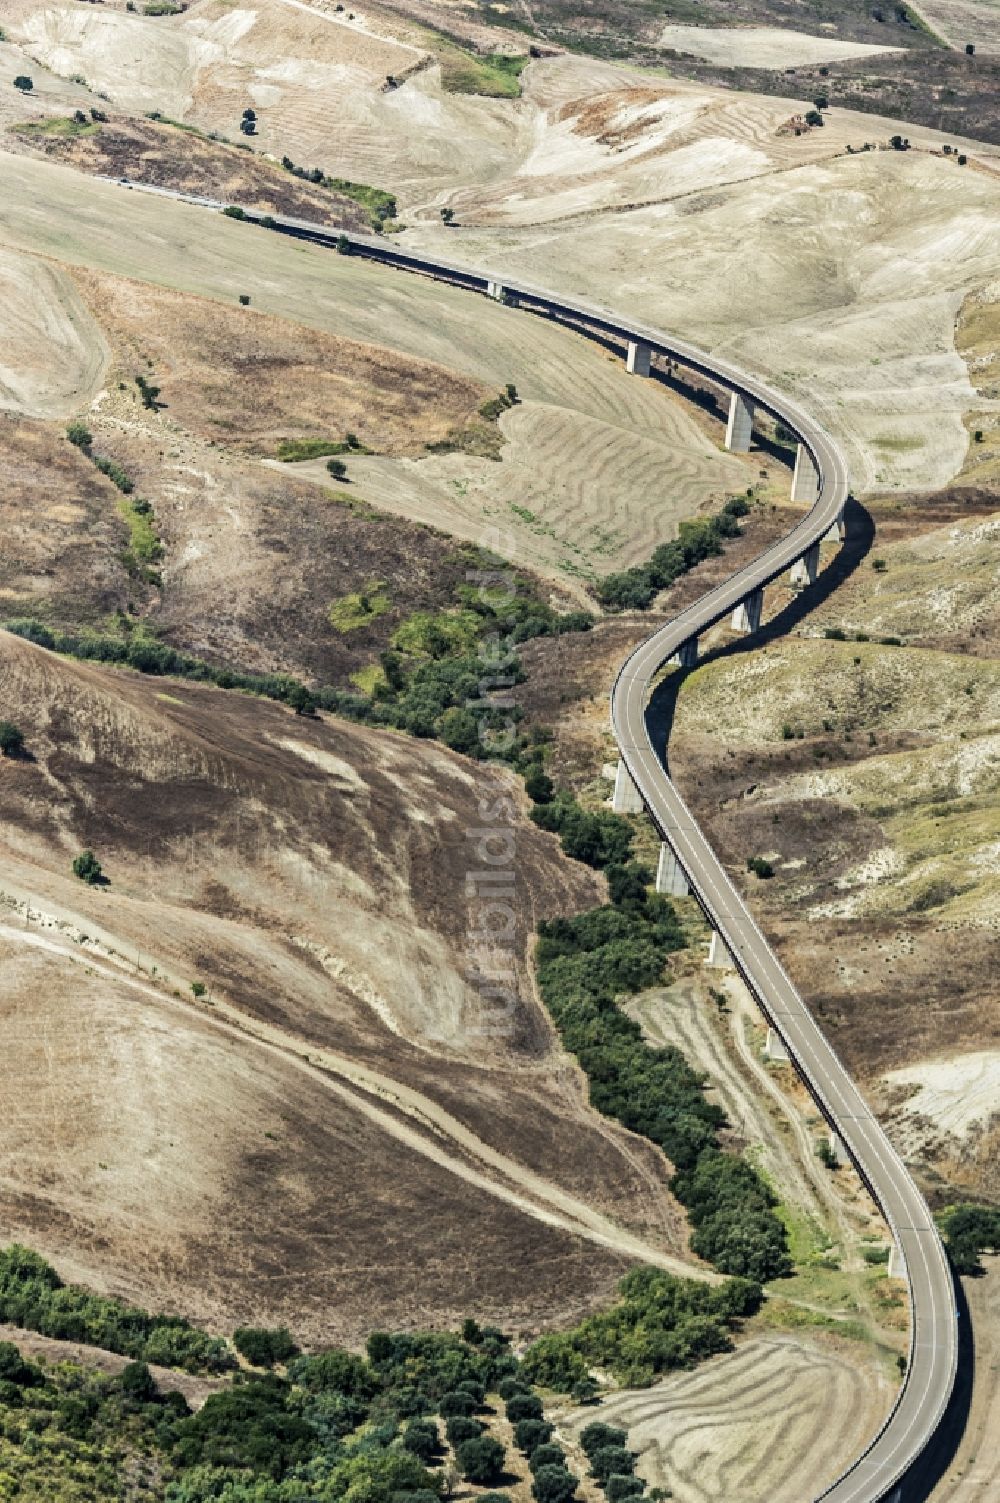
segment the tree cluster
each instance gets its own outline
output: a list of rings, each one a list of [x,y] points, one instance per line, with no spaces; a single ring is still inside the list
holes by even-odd
[[[677,539],[659,545],[647,563],[606,576],[597,587],[597,595],[602,604],[613,609],[647,609],[657,594],[706,558],[721,553],[723,542],[741,534],[738,519],[749,512],[749,503],[744,497],[733,497],[726,501],[720,512],[712,517],[691,519],[680,524]]]

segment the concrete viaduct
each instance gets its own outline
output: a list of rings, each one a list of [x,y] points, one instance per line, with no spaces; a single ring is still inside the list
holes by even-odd
[[[627,320],[597,304],[556,295],[532,284],[399,248],[390,238],[347,233],[284,217],[270,217],[271,229],[432,278],[568,323],[581,332],[621,342],[627,369],[638,377],[649,376],[653,358],[667,359],[730,393],[726,446],[741,453],[749,450],[758,409],[779,421],[798,441],[791,496],[809,508],[784,538],[653,633],[621,665],[611,694],[611,722],[620,752],[613,803],[619,812],[646,810],[662,837],[656,884],[660,892],[694,895],[713,929],[709,961],[737,969],[768,1020],[770,1048],[794,1063],[826,1121],[838,1154],[850,1158],[887,1222],[893,1237],[893,1265],[908,1284],[911,1306],[909,1359],[895,1407],[863,1453],[847,1462],[841,1475],[818,1494],[812,1490],[809,1456],[802,1457],[802,1498],[824,1503],[906,1503],[908,1479],[918,1475],[921,1455],[943,1417],[955,1381],[958,1346],[957,1311],[951,1270],[930,1212],[917,1186],[792,983],[667,773],[664,747],[654,747],[646,715],[652,680],[668,662],[690,668],[697,660],[700,636],[728,616],[735,630],[752,633],[760,627],[764,589],[788,570],[794,583],[807,587],[818,577],[821,542],[843,539],[848,482],[846,459],[832,438],[801,407],[748,373],[665,332]],[[194,199],[208,208],[224,209],[217,201]]]

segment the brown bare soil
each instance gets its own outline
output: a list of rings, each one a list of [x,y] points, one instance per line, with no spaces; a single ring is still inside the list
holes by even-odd
[[[489,392],[485,386],[438,365],[379,346],[326,333],[249,308],[231,306],[134,281],[78,271],[74,274],[98,321],[105,330],[125,371],[142,374],[161,387],[158,399],[170,422],[201,438],[254,455],[274,455],[280,438],[343,439],[348,431],[377,452],[417,454],[471,417]]]
[[[35,1244],[72,1277],[225,1327],[246,1319],[288,1323],[308,1340],[357,1339],[373,1325],[428,1325],[472,1312],[525,1330],[573,1317],[607,1297],[624,1267],[637,1258],[680,1268],[687,1236],[660,1156],[588,1111],[577,1071],[561,1055],[527,980],[526,951],[536,918],[594,902],[600,884],[523,818],[514,780],[421,743],[327,722],[308,723],[269,702],[72,663],[2,637],[0,713],[25,729],[29,757],[3,763],[3,1048],[20,1089],[4,1099],[5,1160],[0,1195],[7,1234]],[[465,876],[483,861],[478,839],[499,799],[515,849],[514,1008],[499,1015],[467,979],[480,905]],[[69,874],[71,856],[87,845],[97,850],[111,883],[90,889]]]
[[[211,140],[195,130],[162,123],[123,118],[93,127],[91,133],[73,135],[47,131],[37,123],[12,127],[8,143],[44,155],[90,175],[104,175],[211,198],[268,213],[281,214],[350,229],[370,230],[370,217],[356,200],[307,184],[250,150]]]
[[[0,418],[0,531],[5,542],[0,557],[0,610],[5,618],[34,614],[65,622],[98,623],[127,602],[128,578],[118,556],[126,541],[125,528],[110,498],[115,494],[109,483],[50,425],[3,414]]]

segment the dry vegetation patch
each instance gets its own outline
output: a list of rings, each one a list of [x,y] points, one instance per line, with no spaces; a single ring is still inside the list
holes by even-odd
[[[195,129],[143,120],[116,119],[109,123],[81,123],[50,116],[43,121],[12,127],[13,141],[86,173],[105,175],[232,203],[267,213],[281,214],[362,231],[370,230],[370,217],[356,201],[343,195],[311,187],[253,152],[211,140]]]
[[[4,1049],[25,1089],[7,1100],[4,1224],[88,1281],[227,1325],[244,1318],[288,1322],[307,1338],[355,1338],[371,1326],[450,1321],[469,1312],[523,1326],[577,1314],[607,1294],[628,1259],[670,1260],[686,1241],[660,1157],[592,1114],[531,993],[525,959],[535,917],[593,903],[598,882],[517,813],[518,796],[509,774],[470,766],[426,744],[326,722],[310,724],[267,702],[61,661],[16,639],[3,638],[0,712],[23,725],[30,759],[4,762]],[[469,923],[476,917],[465,874],[475,854],[466,836],[498,798],[514,795],[517,1006],[501,1032],[484,1027],[479,995],[466,980]],[[90,889],[70,875],[71,855],[86,844],[98,850],[111,885]]]
[[[255,455],[274,455],[282,438],[343,439],[353,432],[366,447],[392,453],[418,453],[474,413],[487,394],[486,388],[441,366],[389,349],[326,333],[250,309],[192,297],[123,278],[102,278],[77,272],[77,277],[99,320],[117,346],[121,363],[150,375],[160,387],[160,400],[174,423],[199,436]]]

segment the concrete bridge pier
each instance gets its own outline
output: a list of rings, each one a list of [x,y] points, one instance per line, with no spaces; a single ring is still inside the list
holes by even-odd
[[[825,536],[823,540],[836,543],[842,542],[846,535],[846,529],[845,514],[842,508],[836,518],[834,523]]]
[[[789,1055],[787,1049],[781,1037],[773,1028],[769,1026],[764,1051],[766,1058],[775,1062],[789,1062]]]
[[[725,444],[726,449],[735,452],[748,452],[751,444],[753,420],[755,409],[753,401],[734,390],[731,397]]]
[[[642,798],[623,760],[619,758],[616,774],[612,805],[613,811],[620,814],[641,813],[644,807]]]
[[[722,937],[717,931],[713,930],[708,953],[707,962],[709,966],[721,969],[734,969],[734,963],[728,947]]]
[[[669,844],[661,842],[655,887],[657,893],[680,897],[688,895],[690,888],[686,875]]]
[[[793,586],[805,587],[814,583],[818,575],[820,552],[819,543],[814,543],[803,556],[793,564],[790,573],[790,581]]]
[[[843,1142],[839,1135],[834,1130],[830,1129],[827,1136],[829,1150],[839,1166],[849,1163],[849,1159]]]
[[[492,280],[488,280],[486,286],[486,295],[493,299],[501,302],[506,300],[506,294],[504,286],[500,283]]]
[[[889,1279],[906,1280],[906,1264],[894,1237],[891,1246],[887,1269],[887,1276]]]
[[[683,668],[690,668],[696,665],[698,657],[699,640],[696,636],[683,643],[679,651],[670,658],[669,663]]]
[[[819,489],[819,478],[813,458],[804,444],[798,443],[792,483],[791,500],[811,504],[816,501]]]
[[[626,360],[626,372],[647,378],[650,373],[651,350],[649,346],[639,342],[629,341]]]
[[[752,634],[759,629],[762,615],[764,592],[761,588],[751,592],[734,610],[731,623],[732,630]]]

